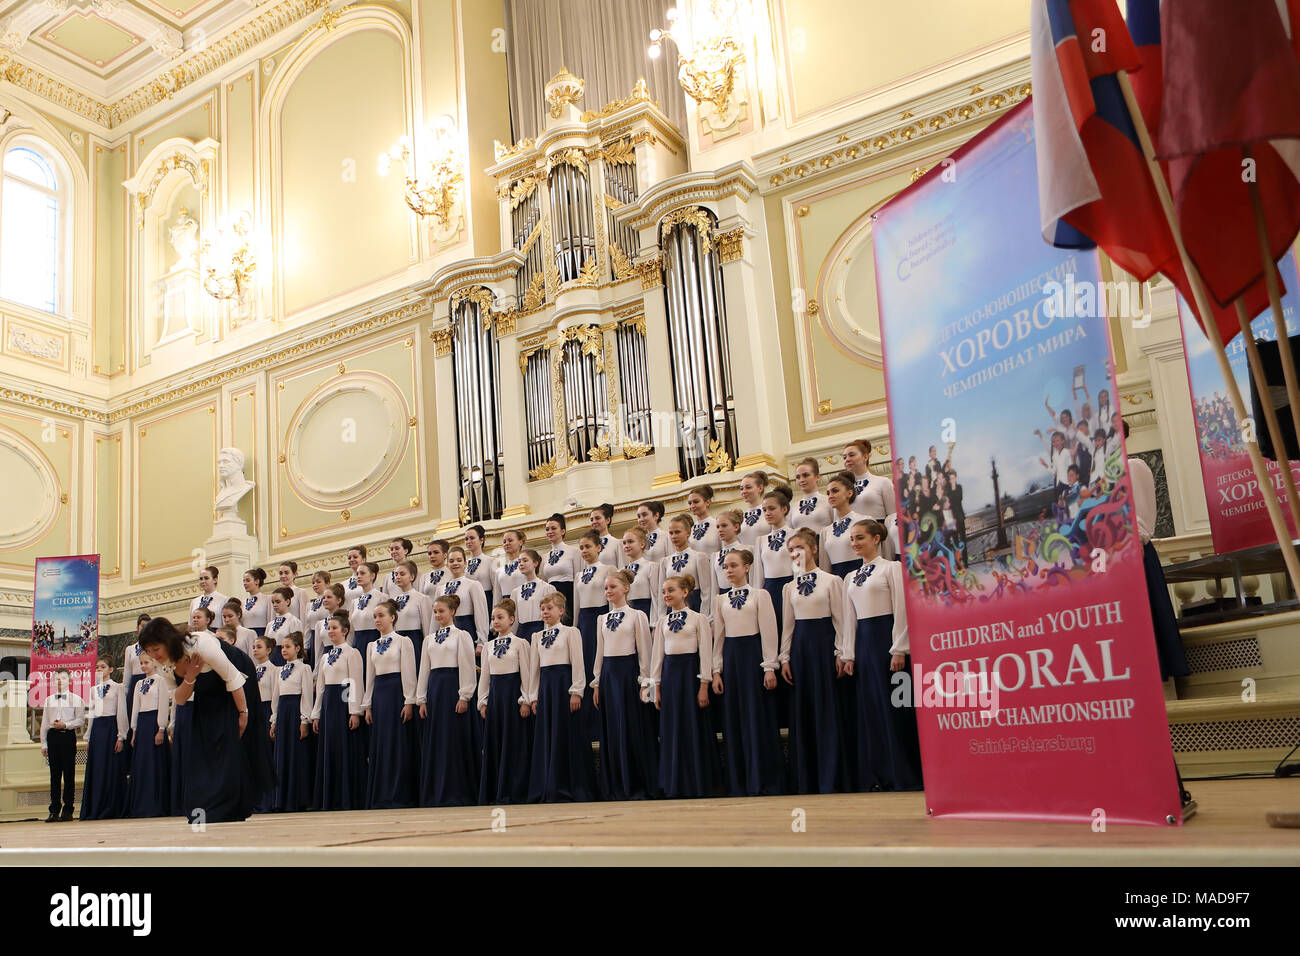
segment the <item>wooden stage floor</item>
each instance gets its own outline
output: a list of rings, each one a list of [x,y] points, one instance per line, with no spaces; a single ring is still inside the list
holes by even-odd
[[[257,816],[244,823],[216,824],[199,833],[178,818],[60,823],[26,822],[0,824],[0,865],[453,865],[962,865],[1300,865],[1300,829],[1269,828],[1264,819],[1266,810],[1300,810],[1300,781],[1271,779],[1193,782],[1199,812],[1183,827],[1111,826],[1097,833],[1087,824],[1021,823],[926,819],[922,794],[877,794],[543,805],[505,807],[494,831],[494,807]],[[796,807],[806,812],[806,833],[791,829]]]

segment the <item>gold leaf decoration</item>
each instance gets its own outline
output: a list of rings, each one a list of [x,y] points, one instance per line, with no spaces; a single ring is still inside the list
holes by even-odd
[[[636,277],[637,273],[628,255],[615,243],[610,243],[608,247],[613,269],[613,273],[615,281],[622,281]]]
[[[626,137],[602,148],[602,155],[605,162],[612,165],[630,165],[635,163],[635,148],[631,139]]]
[[[670,229],[679,224],[685,223],[694,226],[696,230],[701,253],[706,254],[712,250],[711,221],[709,215],[703,207],[697,206],[679,208],[669,213],[661,220],[660,227],[661,238]]]
[[[586,260],[580,270],[579,275],[567,285],[575,287],[596,287],[599,279],[599,264],[597,258],[593,255]]]
[[[630,459],[637,459],[645,457],[652,449],[650,445],[627,440],[623,444],[623,453],[625,458]]]
[[[710,449],[706,458],[705,473],[712,473],[728,471],[732,469],[732,460],[730,456],[723,448],[719,439],[713,439],[710,444]]]
[[[588,457],[588,461],[601,462],[606,462],[610,460],[611,456],[610,450],[607,446],[600,444],[596,444],[589,450]]]
[[[538,272],[533,277],[525,291],[523,299],[523,310],[528,313],[541,307],[544,297],[544,288],[545,280],[543,272]]]
[[[535,468],[529,471],[530,478],[534,480],[544,480],[554,476],[557,470],[554,456],[551,460],[541,463]]]
[[[459,521],[462,527],[468,523],[470,519],[470,515],[467,498],[463,494],[459,502],[458,513]]]

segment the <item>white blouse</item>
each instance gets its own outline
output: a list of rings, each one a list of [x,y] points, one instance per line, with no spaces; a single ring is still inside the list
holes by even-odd
[[[819,532],[833,521],[833,513],[827,495],[819,493],[815,493],[800,498],[791,509],[788,521],[796,530],[806,528]]]
[[[127,710],[123,685],[110,680],[95,685],[90,692],[86,713],[87,737],[96,718],[113,718],[117,726],[117,740],[126,741],[128,725]]]
[[[399,610],[395,628],[399,631],[417,631],[422,635],[433,628],[433,610],[431,598],[419,591],[411,589],[391,598],[397,603]]]
[[[761,670],[774,672],[779,666],[779,645],[780,639],[774,607],[769,593],[760,587],[750,585],[734,589],[720,596],[712,618],[713,644],[713,672],[720,675],[723,670],[723,654],[725,638],[759,635],[762,657]]]
[[[272,697],[276,666],[268,660],[261,663],[255,663],[255,674],[258,681],[259,695],[260,701],[269,702]]]
[[[851,530],[854,523],[863,519],[861,515],[851,511],[848,515],[841,517],[835,516],[833,521],[819,533],[820,543],[819,552],[821,566],[828,571],[833,564],[856,559],[857,555],[853,550],[851,542]]]
[[[782,528],[772,530],[761,538],[755,546],[754,563],[751,569],[751,580],[760,586],[769,579],[793,576],[794,572],[789,551],[787,546],[793,531],[788,525]]]
[[[338,645],[327,645],[317,661],[315,699],[312,715],[313,721],[321,717],[323,700],[326,686],[347,685],[348,689],[349,711],[350,715],[360,715],[363,709],[362,700],[364,687],[362,658],[359,651],[348,643]]]
[[[496,597],[496,580],[498,568],[498,561],[490,555],[481,554],[475,557],[467,556],[466,575],[478,582],[485,593],[493,593]]]
[[[612,570],[611,566],[602,562],[594,565],[585,565],[577,576],[575,589],[577,594],[577,603],[579,608],[606,607],[607,601],[604,590],[604,584],[608,574]]]
[[[524,576],[519,569],[519,558],[512,560],[503,560],[498,568],[493,588],[496,602],[510,595],[515,588],[526,582]]]
[[[147,656],[138,641],[125,649],[123,666],[124,682],[129,682],[130,678],[138,674],[143,674],[143,669],[140,664],[141,657]]]
[[[715,590],[719,594],[731,586],[725,572],[724,562],[727,555],[736,550],[749,550],[753,554],[753,548],[738,540],[730,544],[721,544],[718,551],[711,555],[710,562],[714,578]],[[750,575],[752,577],[752,564]]]
[[[222,649],[220,640],[210,631],[188,633],[183,639],[186,657],[198,655],[204,659],[201,673],[215,672],[222,680],[227,691],[232,692],[245,684],[245,677],[230,660]],[[176,681],[173,667],[169,664],[160,666],[159,676],[168,684],[168,689],[175,691]]]
[[[252,629],[265,628],[272,611],[268,595],[264,591],[256,595],[247,595],[243,602],[243,619],[244,625]]]
[[[413,642],[405,635],[393,631],[370,643],[367,648],[367,666],[365,670],[366,685],[363,705],[366,709],[371,707],[375,681],[377,677],[393,673],[400,673],[403,692],[404,704],[415,704],[416,684],[416,662]]]
[[[402,591],[396,581],[395,574],[396,568],[389,571],[388,575],[384,578],[380,590],[390,597],[394,597]]]
[[[663,571],[661,566],[643,556],[633,561],[629,561],[623,569],[633,574],[634,580],[629,590],[628,599],[649,599],[651,603],[650,624],[652,628],[657,621],[662,598]]]
[[[856,495],[851,506],[853,510],[864,516],[882,520],[889,515],[896,512],[894,487],[891,479],[869,473],[855,479],[855,489]]]
[[[711,614],[716,593],[716,581],[711,569],[710,556],[701,552],[689,548],[685,551],[673,553],[664,559],[661,565],[663,580],[684,574],[689,574],[694,578],[701,595],[701,613]]]
[[[274,616],[268,622],[265,635],[275,639],[278,645],[282,646],[288,639],[289,634],[296,632],[304,632],[304,628],[299,618],[292,614],[281,616]]]
[[[354,572],[343,585],[345,593],[345,598],[342,610],[350,610],[356,599],[362,595],[363,590]]]
[[[713,517],[709,516],[694,523],[688,539],[688,548],[709,555],[718,549],[720,541],[716,527],[716,521]]]
[[[644,613],[626,604],[599,616],[597,623],[597,641],[591,685],[593,689],[599,688],[602,663],[605,657],[627,656],[636,655],[639,663],[639,682],[643,688],[649,684],[652,643],[648,618]]]
[[[893,614],[891,655],[910,653],[901,563],[879,555],[846,579],[846,612],[850,620],[854,621]],[[854,660],[856,640],[847,642],[846,652],[841,655],[844,660]]]
[[[303,626],[306,631],[314,631],[318,623],[327,619],[329,615],[323,604],[323,597],[317,596],[305,602],[304,612],[301,616]]]
[[[798,576],[783,587],[783,630],[781,642],[780,661],[788,663],[796,621],[831,618],[835,633],[835,657],[843,657],[847,644],[855,638],[855,629],[846,610],[844,581],[832,573],[819,569]]]
[[[537,668],[534,672],[534,683],[530,691],[530,700],[537,701],[540,684],[540,670],[545,667],[569,665],[571,669],[571,681],[568,694],[581,696],[584,692],[586,684],[581,634],[576,627],[559,625],[553,628],[545,628],[534,637],[533,651],[537,659]]]
[[[468,632],[459,628],[450,626],[439,628],[428,634],[423,642],[416,691],[416,703],[427,704],[428,685],[431,669],[458,668],[458,699],[468,702],[473,698],[478,679],[475,666],[474,637]]]
[[[699,670],[697,677],[701,681],[707,681],[712,677],[714,656],[712,630],[709,618],[688,608],[681,610],[667,610],[654,630],[650,682],[656,690],[661,681],[664,656],[689,654],[698,656]]]
[[[375,630],[374,617],[374,608],[388,598],[384,592],[372,588],[369,592],[359,595],[349,614],[350,622],[353,634],[359,630]]]
[[[742,511],[742,520],[738,535],[739,540],[745,545],[751,547],[764,535],[768,533],[771,529],[765,518],[761,507],[754,507]]]
[[[270,721],[273,727],[277,716],[280,696],[298,696],[300,700],[300,724],[307,724],[313,709],[315,679],[309,666],[303,660],[293,660],[275,670],[271,693],[272,707]]]
[[[233,645],[251,659],[253,655],[253,643],[257,636],[255,632],[249,628],[241,626],[235,626],[236,638]]]
[[[549,582],[564,581],[573,582],[584,565],[581,553],[577,547],[562,541],[560,545],[542,553],[542,563],[539,570],[540,577]]]
[[[136,730],[139,714],[143,711],[157,711],[157,728],[162,729],[166,727],[169,718],[171,699],[171,691],[166,682],[156,676],[152,678],[148,677],[136,684],[130,724],[132,732]]]
[[[201,594],[193,599],[190,606],[190,615],[192,616],[195,610],[201,607],[209,609],[213,612],[215,621],[219,623],[221,619],[221,610],[229,598],[216,589],[210,594]]]
[[[439,568],[432,568],[422,576],[419,582],[419,591],[431,599],[439,595],[439,589],[444,581],[451,578],[451,571],[445,567]]]
[[[529,641],[519,637],[512,632],[504,636],[497,636],[483,646],[482,665],[478,686],[479,706],[485,706],[488,702],[491,676],[496,674],[520,673],[521,693],[517,703],[532,703],[534,699],[529,696],[530,689],[536,686],[537,679],[534,673],[536,666]]]
[[[531,581],[524,580],[510,595],[516,606],[516,624],[532,623],[540,621],[540,601],[546,596],[557,591],[551,583],[535,578]]]
[[[670,553],[672,549],[666,532],[659,529],[646,532],[647,540],[644,556],[653,561],[660,561]]]
[[[480,646],[486,641],[490,628],[490,610],[487,605],[486,595],[482,586],[477,580],[467,575],[457,578],[449,578],[443,581],[437,596],[454,595],[461,600],[456,612],[456,616],[474,615],[474,629],[471,635]]]

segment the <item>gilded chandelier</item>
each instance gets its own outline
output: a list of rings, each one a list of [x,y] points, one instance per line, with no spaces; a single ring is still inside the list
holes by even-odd
[[[242,300],[246,291],[251,288],[257,266],[251,216],[244,211],[230,223],[228,227],[219,230],[215,246],[210,240],[204,240],[201,249],[201,255],[206,268],[202,287],[211,296],[219,300]]]
[[[676,8],[669,9],[666,15],[670,25],[667,29],[655,29],[650,32],[649,57],[654,58],[661,56],[664,40],[672,40],[679,50],[678,65],[678,79],[684,91],[700,104],[711,103],[720,115],[726,115],[734,91],[736,71],[743,58],[743,53],[736,36],[740,31],[744,0],[707,0],[693,25],[687,25]]]
[[[449,117],[444,117],[435,129],[426,131],[415,141],[405,134],[385,153],[379,156],[379,173],[386,176],[394,162],[400,162],[406,172],[404,200],[411,210],[422,217],[433,216],[445,227],[450,226],[453,210],[463,187],[463,170],[454,126]]]

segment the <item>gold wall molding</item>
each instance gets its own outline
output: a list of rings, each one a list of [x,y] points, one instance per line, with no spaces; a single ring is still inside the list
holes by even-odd
[[[628,204],[614,214],[616,219],[637,230],[649,228],[680,209],[709,203],[717,204],[731,198],[746,202],[758,189],[758,182],[749,163],[743,160],[718,169],[699,172],[683,182],[681,177],[673,177],[669,185],[661,184],[644,192],[635,203]]]
[[[743,258],[744,227],[737,227],[729,231],[715,234],[714,238],[717,243],[720,261],[724,264]]]
[[[649,291],[662,285],[661,256],[657,254],[649,258],[635,263],[636,275],[640,278],[642,291]]]

